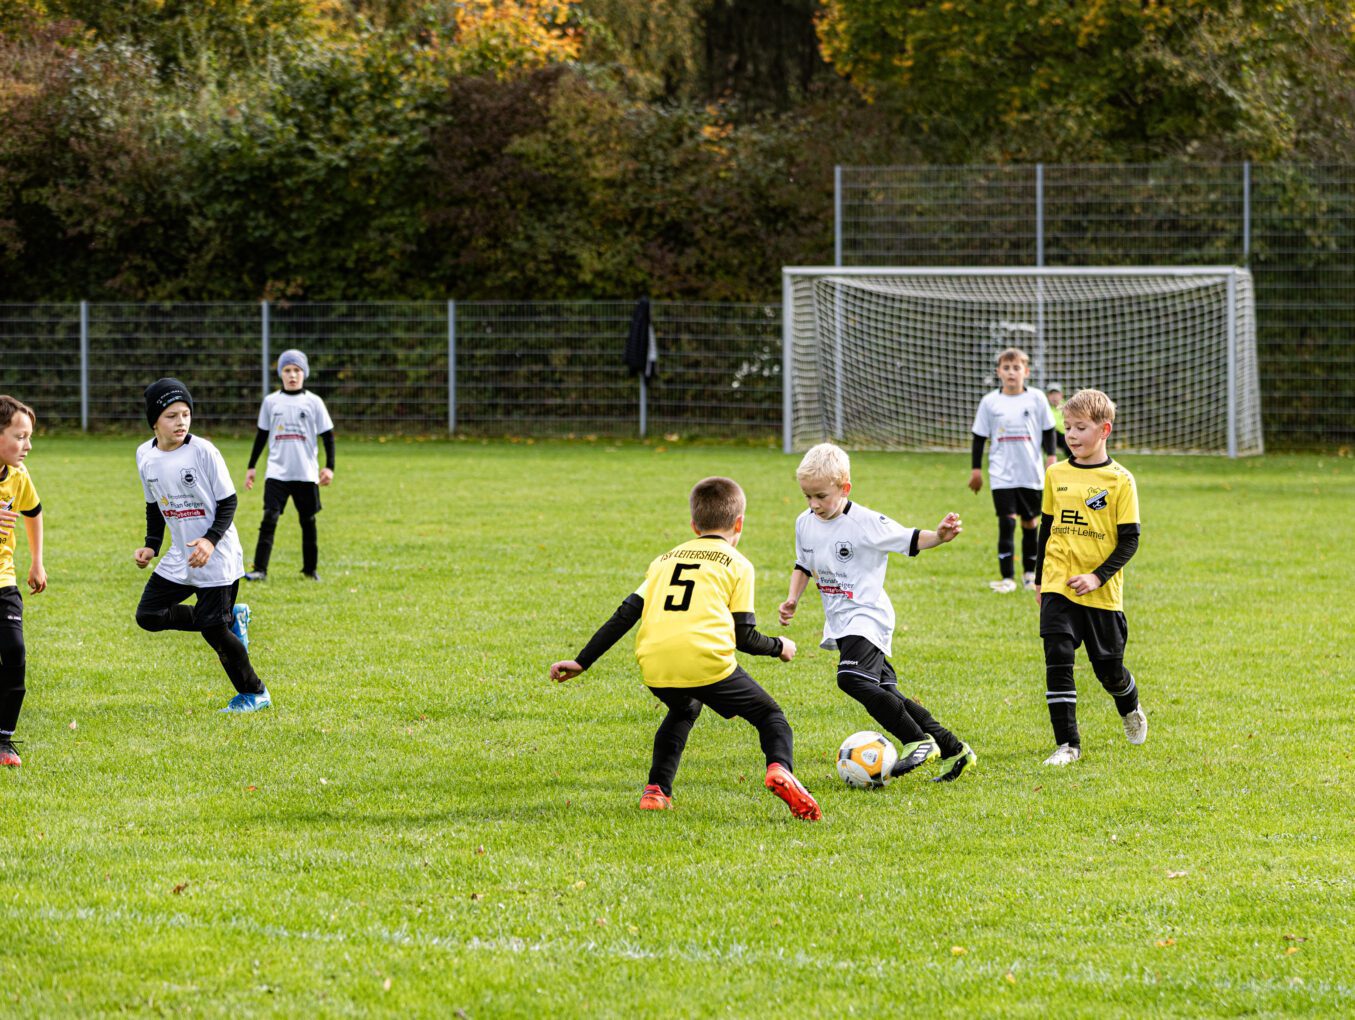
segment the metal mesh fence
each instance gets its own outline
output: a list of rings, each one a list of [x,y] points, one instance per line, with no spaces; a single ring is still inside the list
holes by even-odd
[[[431,434],[450,430],[481,435],[637,434],[642,430],[770,439],[780,431],[780,305],[656,301],[650,309],[659,344],[658,377],[643,387],[623,366],[622,356],[634,305],[626,302],[393,302],[290,304],[89,304],[0,306],[0,339],[7,347],[0,365],[0,392],[11,392],[35,406],[44,428],[143,429],[142,389],[164,374],[180,377],[195,394],[195,417],[207,430],[248,432],[254,427],[261,397],[278,386],[276,356],[291,346],[306,351],[312,372],[306,385],[323,396],[340,431]]]
[[[1273,445],[1307,446],[1348,443],[1355,439],[1355,166],[1238,165],[1057,165],[1013,167],[842,167],[838,247],[842,264],[852,266],[1171,266],[1233,263],[1251,268],[1256,288],[1257,336],[1266,438]]]

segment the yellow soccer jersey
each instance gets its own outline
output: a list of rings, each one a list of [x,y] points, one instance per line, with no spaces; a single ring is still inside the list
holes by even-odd
[[[1118,545],[1118,525],[1140,523],[1139,508],[1134,478],[1127,469],[1112,460],[1096,467],[1085,467],[1063,460],[1047,470],[1044,484],[1042,512],[1053,517],[1042,570],[1041,588],[1043,592],[1060,594],[1076,603],[1097,609],[1122,610],[1123,571],[1118,571],[1101,587],[1084,596],[1078,596],[1065,583],[1070,577],[1091,572],[1103,564]]]
[[[636,592],[644,601],[635,651],[645,685],[653,687],[699,687],[726,679],[737,666],[734,614],[754,611],[754,569],[751,563],[722,537],[706,536],[690,540],[656,558],[649,566],[644,583]]]
[[[39,498],[25,466],[21,464],[16,467],[3,466],[3,475],[0,479],[0,506],[20,513],[39,507]],[[0,588],[17,585],[14,565],[17,533],[23,526],[21,517],[0,541]]]

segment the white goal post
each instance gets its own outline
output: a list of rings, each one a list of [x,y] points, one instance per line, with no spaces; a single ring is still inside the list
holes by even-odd
[[[1119,406],[1110,451],[1251,455],[1263,453],[1253,288],[1249,271],[1235,267],[1047,268],[949,268],[789,267],[783,269],[783,445],[788,453],[831,438],[855,449],[967,451],[974,414],[982,395],[996,387],[995,355],[1006,346],[1022,347],[1031,357],[1031,383],[1038,388],[1060,382],[1066,397],[1082,387],[1104,390]]]

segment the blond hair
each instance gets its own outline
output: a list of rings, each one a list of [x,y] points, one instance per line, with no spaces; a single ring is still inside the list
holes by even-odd
[[[850,482],[850,460],[846,452],[833,443],[821,443],[808,450],[796,470],[797,480],[823,480],[835,485],[844,485]]]
[[[1081,389],[1065,402],[1062,409],[1066,420],[1073,418],[1084,418],[1098,425],[1113,422],[1115,418],[1116,406],[1104,392],[1094,389]]]
[[[746,508],[746,497],[740,486],[729,477],[713,476],[701,480],[692,488],[689,499],[692,523],[702,532],[726,531],[732,528],[739,517],[743,516]]]
[[[1030,358],[1024,350],[1016,347],[1009,347],[999,352],[996,358],[996,363],[999,367],[1005,362],[1011,360],[1018,360],[1028,368],[1030,364]]]

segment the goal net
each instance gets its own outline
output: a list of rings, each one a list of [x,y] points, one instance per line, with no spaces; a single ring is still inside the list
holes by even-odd
[[[830,438],[857,449],[968,450],[974,413],[982,396],[997,387],[995,356],[1007,346],[1021,347],[1031,356],[1031,384],[1041,389],[1057,381],[1067,397],[1083,387],[1104,390],[1119,407],[1108,449],[1118,452],[1159,452],[1249,455],[1263,452],[1252,280],[1248,271],[1231,267],[1111,269],[849,268],[786,268],[783,272],[783,376],[784,446],[788,453]]]

